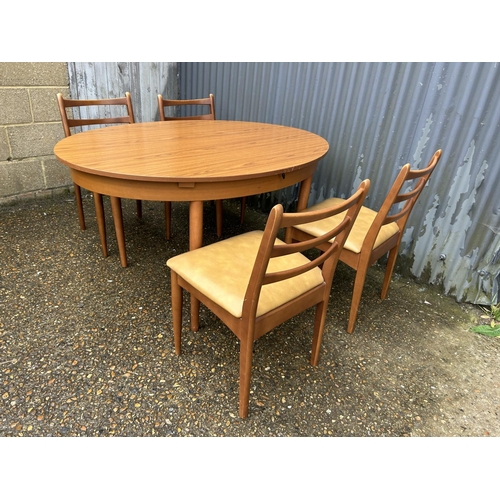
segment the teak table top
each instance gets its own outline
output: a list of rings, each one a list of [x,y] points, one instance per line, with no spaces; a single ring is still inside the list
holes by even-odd
[[[53,149],[58,160],[72,169],[100,176],[142,181],[163,182],[206,182],[242,180],[291,172],[323,157],[328,151],[328,142],[314,133],[290,127],[261,123],[216,120],[212,121],[181,121],[140,123],[102,128],[76,134],[61,140]]]

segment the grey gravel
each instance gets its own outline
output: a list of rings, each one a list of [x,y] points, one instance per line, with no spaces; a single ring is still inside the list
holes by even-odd
[[[235,336],[202,306],[199,333],[188,331],[189,304],[186,296],[183,355],[175,355],[172,334],[168,258],[188,249],[188,206],[184,203],[173,203],[173,238],[168,243],[164,236],[163,204],[145,201],[142,221],[135,217],[135,202],[124,199],[123,208],[129,267],[120,267],[108,198],[106,204],[109,258],[102,257],[91,196],[84,198],[88,230],[80,231],[73,196],[69,193],[50,199],[34,200],[0,208],[0,436],[500,436],[499,340],[473,334],[469,327],[481,320],[479,307],[458,303],[435,288],[395,275],[386,301],[379,300],[383,269],[377,266],[370,268],[355,331],[351,336],[345,331],[354,272],[339,263],[332,292],[319,365],[315,368],[308,363],[314,312],[307,311],[255,342],[249,418],[238,418],[238,344]],[[224,237],[264,226],[265,215],[248,207],[244,226],[239,225],[239,205],[225,201]],[[215,241],[215,207],[205,203],[205,243]]]

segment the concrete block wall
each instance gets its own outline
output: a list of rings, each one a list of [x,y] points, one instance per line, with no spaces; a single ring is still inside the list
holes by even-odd
[[[45,197],[69,190],[73,185],[68,168],[58,162],[53,153],[54,146],[64,135],[56,99],[56,95],[59,91],[69,98],[69,81],[67,64],[59,62],[0,62],[0,204],[11,203],[28,198]]]

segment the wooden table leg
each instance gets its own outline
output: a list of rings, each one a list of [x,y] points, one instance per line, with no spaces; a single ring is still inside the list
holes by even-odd
[[[297,207],[297,212],[307,208],[310,191],[312,183],[312,175],[308,178],[303,180],[300,187],[299,192]]]
[[[222,236],[223,213],[223,201],[221,200],[217,200],[215,201],[216,207],[216,223],[217,235],[220,239]]]
[[[166,227],[166,239],[170,241],[171,235],[171,223],[172,203],[169,201],[165,201],[164,204],[165,219]]]
[[[189,211],[189,245],[190,251],[201,247],[203,238],[203,201],[191,201]],[[199,327],[199,301],[192,296],[191,297],[191,327],[192,331],[198,331]]]
[[[104,213],[103,198],[101,194],[97,193],[93,193],[94,199],[95,209],[100,238],[101,246],[104,258],[108,256],[107,241],[105,221]]]
[[[203,201],[191,201],[189,209],[189,249],[192,250],[202,247],[203,233]]]
[[[116,197],[110,197],[116,235],[120,258],[120,260],[122,267],[127,267],[127,260],[125,243],[122,214],[121,199]]]
[[[85,230],[86,229],[84,213],[83,209],[83,205],[81,193],[81,188],[75,182],[74,184],[74,190],[78,215],[81,230]]]

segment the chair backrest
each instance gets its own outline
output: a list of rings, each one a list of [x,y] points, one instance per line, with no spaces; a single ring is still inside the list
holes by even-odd
[[[135,122],[134,117],[131,97],[129,92],[126,92],[124,98],[94,99],[83,100],[69,99],[65,99],[60,92],[57,94],[57,98],[63,126],[66,137],[71,136],[71,128],[76,127],[80,127],[93,125],[112,124],[118,124],[123,123],[130,124]],[[108,116],[101,118],[82,118],[68,117],[68,108],[77,108],[79,109],[92,106],[125,106],[127,114],[119,116]],[[109,108],[105,108],[105,112],[109,112]]]
[[[183,120],[215,120],[215,112],[214,95],[211,94],[206,98],[183,100],[164,99],[160,93],[158,96],[158,102],[160,121]],[[165,107],[176,107],[178,106],[208,106],[208,112],[205,114],[200,114],[193,116],[169,116],[165,115]]]
[[[284,214],[282,205],[277,205],[273,207],[268,218],[258,253],[246,293],[243,309],[243,317],[255,317],[260,293],[262,286],[291,278],[307,272],[315,268],[320,268],[329,295],[334,273],[341,251],[369,189],[370,182],[367,178],[360,185],[357,191],[346,201],[334,207],[309,212]],[[277,239],[278,231],[283,228],[287,229],[295,225],[312,222],[333,216],[345,212],[343,220],[337,225],[322,235],[303,241],[295,243],[286,243]],[[296,267],[286,268],[277,272],[267,272],[268,266],[271,259],[289,256],[295,253],[303,253],[309,250],[316,249],[327,244],[328,248],[320,252],[306,263]]]
[[[409,163],[403,166],[375,218],[372,225],[365,238],[364,245],[373,246],[382,226],[395,222],[399,226],[400,239],[407,221],[415,204],[423,189],[428,181],[442,154],[442,150],[437,150],[426,167],[419,170],[411,170]]]

